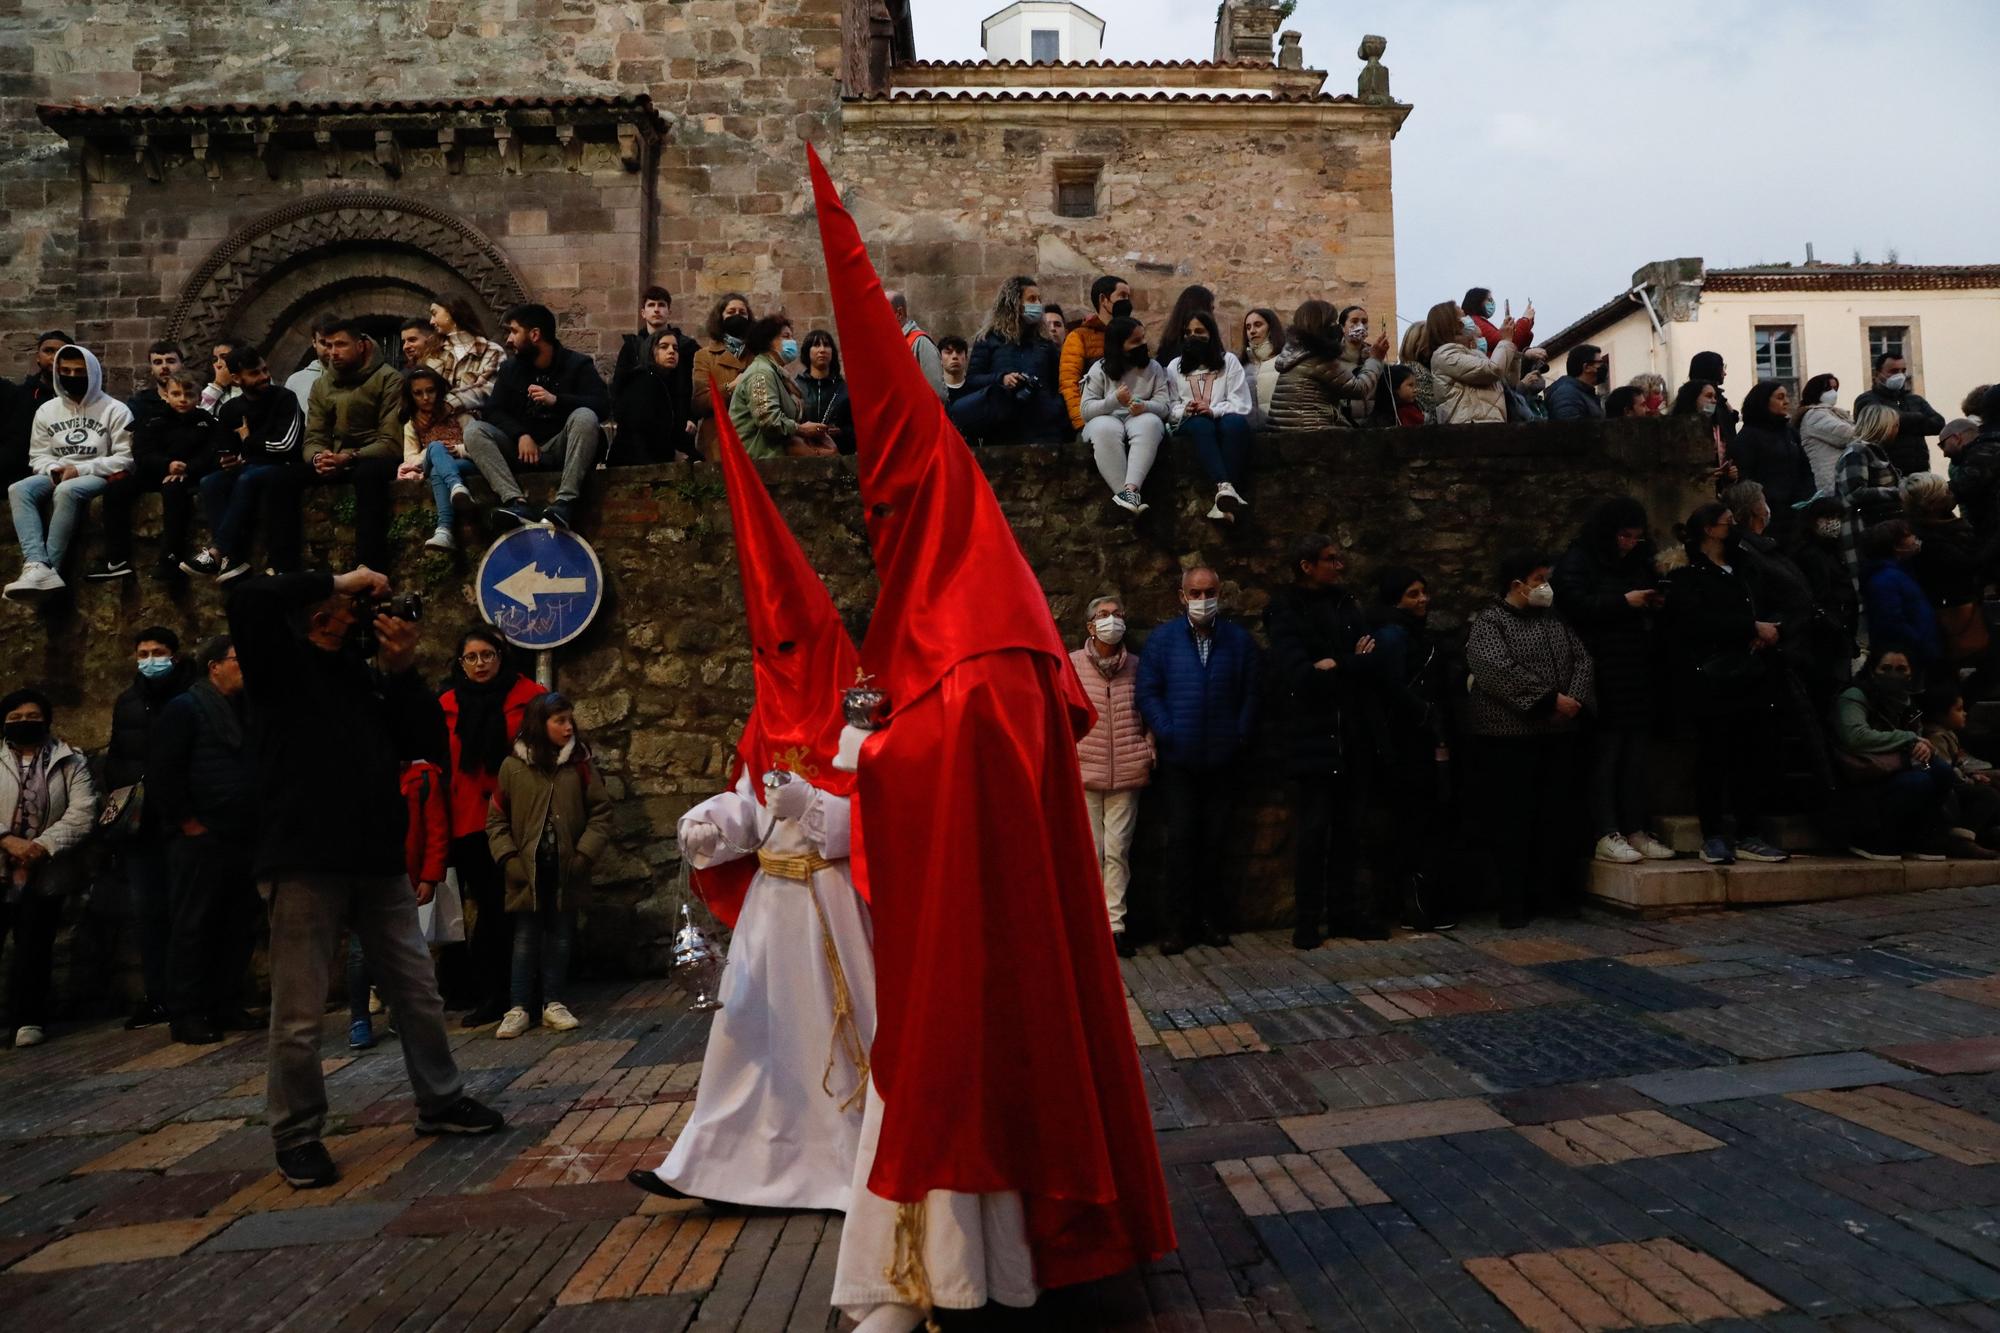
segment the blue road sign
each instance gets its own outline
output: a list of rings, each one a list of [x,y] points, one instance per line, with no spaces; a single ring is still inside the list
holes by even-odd
[[[487,620],[515,645],[528,650],[549,650],[571,641],[586,629],[603,601],[603,578],[600,562],[589,544],[572,532],[546,525],[520,527],[498,538],[483,556],[475,580],[480,608]]]

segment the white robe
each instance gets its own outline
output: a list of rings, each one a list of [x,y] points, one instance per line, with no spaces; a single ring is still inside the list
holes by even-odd
[[[846,799],[820,791],[801,820],[777,820],[762,848],[785,857],[814,852],[836,864],[816,872],[812,885],[756,871],[732,936],[691,1120],[656,1173],[672,1187],[695,1197],[768,1208],[846,1210],[863,1121],[862,1105],[840,1110],[862,1077],[839,1052],[829,1077],[825,1066],[834,1042],[834,986],[811,893],[818,896],[847,981],[862,1050],[873,1044],[876,978],[868,913],[848,877],[849,807]],[[735,859],[759,846],[760,826],[772,818],[752,795],[747,773],[735,787],[690,810],[679,825],[684,841],[691,823],[708,823],[720,831],[724,844],[711,858],[689,857],[701,869]]]

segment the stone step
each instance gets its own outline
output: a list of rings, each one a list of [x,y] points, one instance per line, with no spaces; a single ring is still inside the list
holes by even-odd
[[[1776,847],[1791,852],[1810,851],[1824,846],[1824,840],[1810,818],[1802,815],[1767,816],[1763,821],[1764,831]],[[1676,852],[1690,856],[1699,853],[1701,842],[1698,818],[1690,814],[1656,816],[1653,822],[1655,834]]]
[[[1695,909],[1815,901],[1953,887],[1970,887],[2000,883],[2000,862],[1964,861],[1930,862],[1874,862],[1851,857],[1795,855],[1791,861],[1777,864],[1738,863],[1724,868],[1690,860],[1623,865],[1591,861],[1587,891],[1598,904],[1644,915]]]

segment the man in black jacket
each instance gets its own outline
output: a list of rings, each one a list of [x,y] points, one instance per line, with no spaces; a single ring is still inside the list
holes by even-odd
[[[1300,538],[1293,550],[1295,585],[1274,595],[1265,617],[1278,686],[1291,707],[1284,728],[1290,739],[1286,773],[1295,781],[1295,948],[1312,949],[1322,943],[1321,926],[1330,909],[1332,934],[1364,939],[1389,939],[1378,902],[1357,897],[1355,881],[1359,850],[1359,814],[1365,803],[1363,781],[1372,752],[1372,738],[1362,713],[1373,701],[1373,640],[1360,606],[1343,584],[1346,565],[1342,552],[1328,535],[1312,534]]]
[[[171,883],[167,859],[166,830],[149,787],[139,792],[140,810],[138,825],[118,847],[121,869],[130,892],[131,919],[138,943],[146,992],[124,1026],[129,1030],[151,1026],[167,1019]],[[180,640],[172,629],[155,625],[138,631],[133,638],[135,677],[115,702],[104,768],[106,793],[116,793],[141,783],[147,776],[151,728],[165,706],[188,687],[191,675],[179,659]]]
[[[406,812],[399,779],[403,760],[439,755],[444,746],[442,713],[415,670],[418,625],[375,610],[391,585],[382,574],[359,568],[337,577],[319,572],[244,579],[229,600],[229,617],[251,706],[259,834],[253,869],[270,908],[272,1012],[268,1112],[280,1172],[298,1189],[327,1185],[339,1175],[320,1140],[327,1107],[319,1050],[331,955],[343,929],[357,931],[382,996],[398,1017],[407,1072],[418,1100],[417,1133],[490,1133],[503,1125],[500,1115],[467,1096],[450,1048],[432,965],[421,936],[405,859]],[[377,670],[352,645],[371,617],[378,648]]]
[[[170,1031],[177,1042],[198,1045],[219,1041],[224,1030],[251,1028],[240,1007],[241,981],[254,946],[256,902],[251,864],[256,840],[255,777],[248,740],[242,670],[232,640],[225,635],[206,640],[195,657],[199,679],[163,709],[152,731],[148,769],[158,815],[171,834],[172,924],[168,964]]]
[[[561,478],[554,503],[539,516],[558,527],[571,528],[585,479],[594,466],[602,438],[600,423],[609,413],[609,394],[591,358],[559,344],[553,312],[535,303],[510,308],[505,317],[505,340],[511,354],[498,373],[492,395],[482,412],[483,419],[465,427],[465,449],[502,501],[494,519],[508,527],[537,521],[507,459],[511,457],[524,466],[561,466]]]
[[[1928,437],[1943,432],[1947,421],[1925,399],[1913,391],[1906,359],[1901,356],[1885,352],[1874,360],[1874,387],[1856,399],[1854,411],[1857,418],[1868,406],[1881,404],[1899,415],[1899,431],[1883,448],[1889,459],[1905,476],[1932,470]]]

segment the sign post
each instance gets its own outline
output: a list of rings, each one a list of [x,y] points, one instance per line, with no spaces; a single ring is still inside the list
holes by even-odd
[[[604,584],[600,562],[589,544],[572,532],[547,524],[519,527],[497,538],[482,558],[474,579],[479,607],[484,617],[513,645],[537,653],[536,678],[546,688],[555,688],[553,650],[583,634],[602,605]]]

